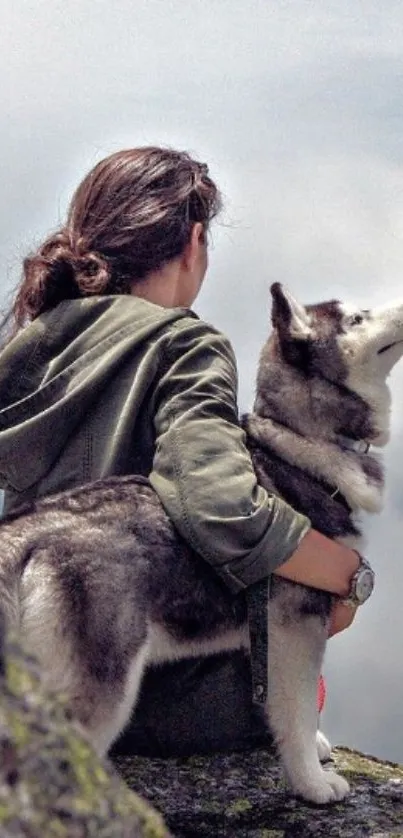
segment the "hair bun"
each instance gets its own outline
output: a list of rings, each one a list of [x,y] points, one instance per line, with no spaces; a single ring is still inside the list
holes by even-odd
[[[89,253],[76,257],[73,261],[77,285],[81,292],[87,294],[89,293],[96,294],[104,292],[110,280],[110,269],[105,259],[95,252],[87,252]]]
[[[32,312],[41,313],[63,301],[93,294],[100,294],[104,293],[110,281],[110,269],[105,259],[95,252],[85,252],[85,244],[83,240],[77,243],[78,247],[72,241],[67,230],[63,229],[47,239],[35,254],[26,258],[24,262],[24,269],[26,277],[30,279],[30,289],[27,298],[27,307],[28,313]]]

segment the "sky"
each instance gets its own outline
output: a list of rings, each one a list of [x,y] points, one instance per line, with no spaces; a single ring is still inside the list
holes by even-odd
[[[390,0],[242,0],[91,0],[3,0],[0,33],[0,134],[1,138],[0,249],[2,272],[0,303],[6,308],[19,277],[22,258],[62,221],[70,196],[84,174],[100,159],[118,148],[147,144],[161,144],[186,149],[207,163],[224,196],[225,210],[212,232],[209,273],[195,310],[230,336],[238,358],[241,411],[252,407],[257,358],[270,326],[270,283],[281,280],[303,303],[336,298],[368,307],[403,297],[402,269],[403,261],[403,4]],[[403,359],[390,378],[392,394],[391,441],[385,452],[387,480],[384,511],[377,518],[366,519],[367,553],[377,572],[376,592],[359,614],[352,628],[329,642],[325,670],[329,693],[322,727],[334,742],[403,763],[403,556],[403,472]]]

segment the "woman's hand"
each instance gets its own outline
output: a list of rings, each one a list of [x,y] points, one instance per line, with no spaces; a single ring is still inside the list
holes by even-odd
[[[329,632],[329,637],[342,631],[351,625],[355,616],[356,608],[344,603],[342,598],[349,595],[352,577],[359,567],[360,558],[357,552],[324,536],[312,528],[301,541],[299,546],[290,559],[278,567],[274,572],[284,578],[315,588],[328,591],[336,595],[332,609]]]
[[[329,638],[349,627],[353,621],[356,614],[357,608],[350,605],[344,604],[342,600],[336,599],[332,607],[329,631]]]

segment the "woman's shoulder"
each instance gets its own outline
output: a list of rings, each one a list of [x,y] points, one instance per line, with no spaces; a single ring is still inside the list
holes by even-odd
[[[183,316],[171,322],[168,327],[169,335],[168,352],[177,358],[183,358],[187,355],[195,360],[196,357],[210,358],[211,363],[215,359],[231,366],[232,370],[236,375],[237,367],[234,350],[228,337],[218,328],[198,316],[191,310],[187,311],[183,310]]]
[[[232,349],[229,338],[218,328],[209,322],[200,317],[192,309],[181,309],[182,315],[175,320],[170,325],[170,329],[173,335],[181,336],[187,334],[196,338],[207,340],[211,339],[214,344],[221,343]]]

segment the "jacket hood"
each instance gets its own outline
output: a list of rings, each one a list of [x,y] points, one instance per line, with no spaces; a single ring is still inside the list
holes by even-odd
[[[36,483],[45,475],[59,455],[69,436],[125,360],[135,353],[142,344],[171,322],[185,316],[197,317],[188,309],[165,309],[134,296],[121,295],[65,301],[52,310],[39,317],[17,335],[0,354],[0,486],[10,485],[20,492]]]

